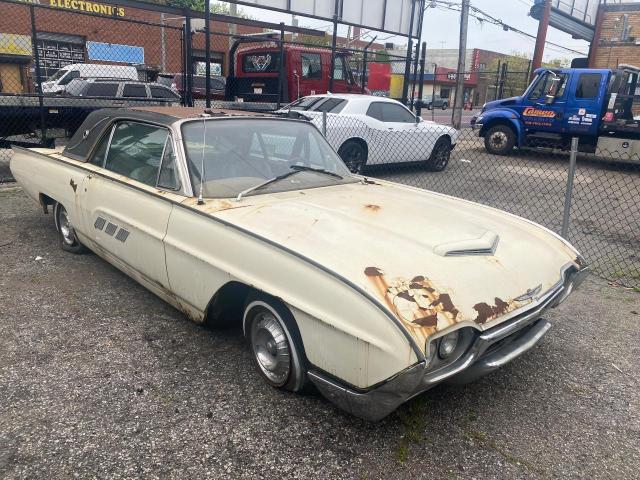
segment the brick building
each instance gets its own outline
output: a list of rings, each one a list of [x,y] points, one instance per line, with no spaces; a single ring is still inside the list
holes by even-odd
[[[640,66],[640,2],[605,4],[600,6],[597,17],[594,38],[591,46],[589,58],[589,65],[594,68],[614,68],[620,64],[628,64]]]
[[[0,93],[24,93],[33,91],[34,63],[30,6],[34,5],[35,38],[41,62],[42,76],[47,77],[63,66],[73,63],[105,63],[137,65],[142,78],[153,79],[157,73],[180,73],[183,68],[183,17],[140,8],[80,0],[32,0],[12,3],[0,1]],[[229,36],[212,35],[211,42],[212,72],[224,74],[228,69]],[[191,60],[195,71],[203,70],[205,39],[203,33],[195,33],[192,38],[193,54]],[[236,25],[237,34],[261,33],[264,29],[252,26]],[[211,31],[228,33],[228,24],[220,22],[211,22]]]

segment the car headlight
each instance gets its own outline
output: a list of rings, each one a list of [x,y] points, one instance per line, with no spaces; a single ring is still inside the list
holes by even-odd
[[[483,115],[482,117],[481,115],[476,118],[476,123],[481,123],[483,119]]]
[[[447,358],[455,351],[458,344],[459,339],[460,335],[458,329],[442,337],[441,338],[438,343],[438,353],[439,357],[443,360]]]

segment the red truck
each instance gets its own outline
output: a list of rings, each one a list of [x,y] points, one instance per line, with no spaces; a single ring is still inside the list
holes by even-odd
[[[229,60],[230,70],[226,85],[226,99],[232,101],[240,99],[246,102],[277,102],[280,66],[280,46],[274,42],[268,42],[262,45],[239,48],[242,38],[231,47]],[[283,75],[285,79],[281,88],[281,102],[287,103],[304,96],[327,93],[329,89],[329,74],[331,67],[331,51],[326,49],[292,45],[285,45],[283,49],[284,55]],[[349,65],[350,52],[336,51],[332,93],[362,93],[362,87],[355,79]]]

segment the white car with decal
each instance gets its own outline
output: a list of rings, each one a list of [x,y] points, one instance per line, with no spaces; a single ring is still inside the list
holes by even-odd
[[[443,171],[447,166],[451,152],[455,146],[459,133],[456,129],[430,121],[426,121],[418,117],[401,103],[392,99],[369,95],[347,94],[325,94],[304,97],[282,108],[280,112],[294,111],[309,117],[318,128],[326,131],[326,138],[353,173],[361,173],[366,166],[375,165],[412,162],[419,162],[432,171]],[[323,120],[323,112],[328,113]]]

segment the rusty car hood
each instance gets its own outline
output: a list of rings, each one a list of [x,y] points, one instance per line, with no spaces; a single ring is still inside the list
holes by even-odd
[[[577,252],[560,238],[536,224],[501,211],[456,198],[381,181],[370,184],[358,183],[298,191],[250,196],[239,202],[231,200],[207,200],[204,205],[197,205],[194,199],[188,199],[185,204],[265,238],[310,259],[345,278],[373,296],[395,316],[418,342],[422,342],[432,334],[459,322],[471,322],[483,329],[496,325],[513,312],[522,309],[561,280],[561,269],[569,263],[577,263]]]

